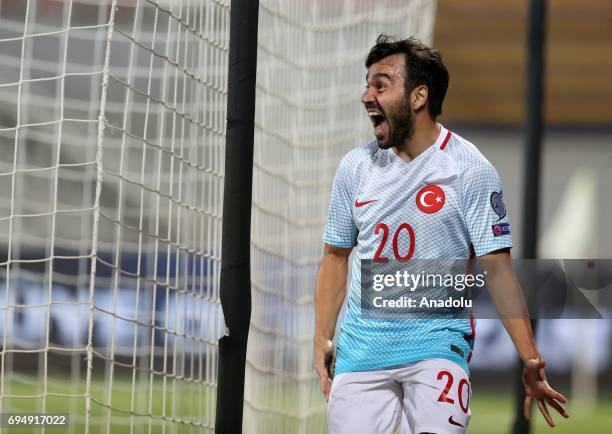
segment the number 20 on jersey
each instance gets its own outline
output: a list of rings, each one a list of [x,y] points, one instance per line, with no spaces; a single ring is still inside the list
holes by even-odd
[[[412,226],[407,223],[401,223],[394,231],[392,239],[392,248],[395,260],[399,262],[405,262],[413,257],[415,245],[415,234]],[[383,253],[391,231],[388,225],[380,221],[375,227],[374,231],[376,235],[382,234],[380,242],[373,259],[374,262],[388,262],[389,258],[383,255]],[[407,248],[400,249],[400,241],[406,239],[407,236]],[[404,246],[405,242],[401,244]]]

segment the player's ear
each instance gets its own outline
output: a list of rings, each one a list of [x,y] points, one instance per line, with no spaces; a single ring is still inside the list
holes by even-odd
[[[411,93],[410,98],[411,106],[413,111],[417,112],[423,109],[426,105],[428,98],[428,87],[425,85],[419,85],[414,88]]]

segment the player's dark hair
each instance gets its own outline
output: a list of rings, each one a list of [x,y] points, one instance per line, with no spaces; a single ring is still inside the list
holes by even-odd
[[[449,74],[442,60],[439,50],[430,48],[417,39],[412,37],[404,40],[398,40],[386,34],[380,34],[367,57],[365,63],[366,68],[389,56],[396,54],[404,54],[406,62],[406,93],[408,94],[417,86],[424,85],[428,87],[428,108],[430,116],[434,119],[442,113],[442,104],[447,91],[449,80]]]

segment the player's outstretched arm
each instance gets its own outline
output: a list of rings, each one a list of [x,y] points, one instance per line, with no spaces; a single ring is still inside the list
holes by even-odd
[[[321,390],[326,400],[329,399],[335,361],[334,349],[332,341],[338,316],[346,293],[346,283],[348,268],[348,260],[352,248],[339,248],[325,243],[324,255],[318,270],[315,291],[315,323],[314,346],[314,358],[315,368],[321,380]]]
[[[487,274],[487,286],[503,324],[510,336],[524,364],[523,374],[522,378],[526,394],[524,405],[524,415],[529,420],[531,404],[535,401],[540,411],[550,426],[555,427],[554,422],[547,408],[547,404],[553,408],[567,419],[570,415],[561,404],[567,403],[567,399],[549,386],[544,372],[545,362],[539,355],[531,327],[529,315],[518,280],[511,265],[510,253],[506,250],[488,254],[480,257],[479,262]]]

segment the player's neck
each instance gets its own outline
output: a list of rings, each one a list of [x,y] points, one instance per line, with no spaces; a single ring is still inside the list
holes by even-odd
[[[419,156],[423,152],[436,142],[440,133],[440,127],[435,120],[431,120],[429,117],[425,118],[418,116],[415,120],[414,131],[412,137],[406,139],[401,147],[395,147],[393,150],[401,159],[407,162],[410,162]]]

